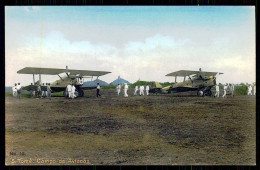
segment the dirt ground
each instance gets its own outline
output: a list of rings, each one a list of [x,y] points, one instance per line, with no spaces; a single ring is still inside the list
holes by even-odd
[[[144,96],[132,96],[133,92],[130,88],[128,99],[117,95],[114,89],[101,90],[102,98],[95,98],[95,90],[85,91],[85,97],[73,99],[58,97],[50,99],[36,99],[26,98],[18,99],[11,97],[5,98],[6,165],[37,165],[41,164],[48,165],[64,164],[69,165],[84,165],[88,164],[101,165],[205,165],[256,165],[255,113],[256,101],[255,96],[229,96],[225,99],[210,97],[197,97],[193,93],[167,94]]]

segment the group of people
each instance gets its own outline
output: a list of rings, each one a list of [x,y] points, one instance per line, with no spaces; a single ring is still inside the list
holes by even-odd
[[[22,88],[20,83],[17,83],[16,85],[16,82],[12,88],[14,98],[15,97],[20,98],[21,94],[21,92]]]
[[[142,96],[140,95],[145,95],[144,93],[144,89],[146,91],[146,95],[150,95],[149,94],[149,90],[150,90],[149,84],[148,86],[147,84],[145,88],[142,84],[139,88],[139,86],[135,86],[134,93],[134,95],[137,95],[139,89],[139,95]]]
[[[76,97],[77,97],[75,93],[76,92],[76,88],[73,83],[72,81],[71,83],[67,85],[66,90],[67,93],[69,98],[74,99]]]
[[[251,85],[252,84],[247,84],[247,95],[256,95],[256,88],[255,84]]]
[[[223,92],[222,98],[226,98],[227,91],[229,90],[231,92],[231,96],[234,97],[234,94],[235,88],[234,84],[228,83],[230,84],[226,83],[223,88],[224,94]],[[219,85],[220,87],[220,83],[218,84],[216,84],[216,90],[215,97],[219,98],[219,94],[220,90]]]
[[[46,98],[51,98],[51,92],[50,83],[46,83],[46,89],[45,87],[43,88],[42,89],[40,85],[37,86],[37,92],[38,92],[37,96],[43,98],[48,97]],[[44,82],[42,85],[43,86],[45,86]]]
[[[41,86],[40,83],[35,83],[36,87],[35,89],[32,82],[31,84],[31,89],[29,90],[30,92],[31,98],[36,97],[42,98],[45,97],[50,98],[51,96],[51,90],[50,83],[46,83],[46,88],[44,82]],[[22,88],[20,83],[15,83],[13,87],[12,86],[13,96],[19,98],[20,98],[21,94]],[[42,85],[45,88],[41,88]]]
[[[50,83],[49,83],[44,84],[43,82],[42,86],[45,86],[46,84],[46,88],[44,87],[42,88],[40,84],[40,82],[37,86],[37,87],[36,91],[35,89],[30,90],[31,94],[31,97],[36,97],[43,98],[48,97],[46,98],[51,98],[51,90]],[[32,82],[31,85],[33,85]]]
[[[51,90],[50,83],[46,83],[46,88],[42,89],[40,83],[38,83],[37,88],[37,90],[33,89],[33,87],[30,91],[31,93],[31,97],[35,97],[34,96],[42,98],[45,97],[50,98],[51,96]],[[139,90],[139,95],[145,95],[144,91],[146,91],[146,95],[149,95],[149,91],[150,89],[149,85],[143,86],[145,85],[140,85],[142,86],[135,86],[134,93],[133,95],[137,95]],[[228,91],[230,91],[233,98],[234,94],[235,88],[234,84],[228,83],[226,83],[223,88],[223,93],[222,98],[226,98],[227,92]],[[76,92],[76,88],[73,83],[72,81],[66,88],[66,94],[67,92],[69,98],[73,98],[77,97]],[[20,83],[15,83],[13,87],[12,86],[13,96],[19,98],[20,98],[21,94],[22,87],[21,87]],[[247,84],[247,95],[255,95],[256,93],[256,88],[255,84]],[[218,98],[219,98],[220,93],[220,83],[216,85],[216,92],[214,96]],[[127,90],[128,92],[128,87],[127,83],[124,83],[124,97],[128,97]],[[96,89],[97,89],[96,97],[100,97],[101,96],[100,91],[100,86],[98,82],[97,85]],[[119,95],[120,97],[121,88],[123,87],[119,83],[116,87],[118,97]],[[44,83],[41,85],[44,86]],[[31,85],[33,85],[32,82]]]
[[[127,90],[128,92],[128,87],[127,83],[124,83],[124,97],[128,97]],[[120,97],[121,88],[121,84],[118,84],[116,87],[118,97],[119,95]]]
[[[231,92],[231,96],[234,97],[235,88],[234,84],[228,83],[230,84],[226,83],[223,88],[224,93],[223,94],[222,98],[226,98],[227,91],[230,91]],[[256,93],[256,88],[255,83],[253,86],[249,84],[247,84],[247,95],[255,95]],[[215,97],[219,97],[219,93],[220,89],[219,90],[220,83],[216,85],[216,90]]]
[[[142,84],[139,88],[139,86],[135,86],[134,93],[134,95],[137,95],[139,89],[140,94],[139,92],[140,96],[142,95],[146,95],[144,94],[144,90],[145,90],[147,95],[149,95],[149,87],[147,84],[146,89],[145,88]],[[124,97],[128,97],[127,90],[128,92],[128,87],[127,83],[124,83]],[[120,97],[121,87],[122,87],[121,84],[118,84],[116,87],[118,97],[119,95]]]

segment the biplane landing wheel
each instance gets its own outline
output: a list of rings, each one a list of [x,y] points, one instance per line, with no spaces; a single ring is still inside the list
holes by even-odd
[[[81,89],[77,89],[78,93],[78,97],[83,97],[84,95],[84,91]]]
[[[197,96],[202,97],[203,97],[204,94],[202,90],[198,90],[200,91],[197,91]]]
[[[83,90],[79,90],[79,97],[83,97],[84,95],[84,91]]]
[[[211,90],[210,92],[209,90],[207,93],[207,96],[211,96],[212,94]]]

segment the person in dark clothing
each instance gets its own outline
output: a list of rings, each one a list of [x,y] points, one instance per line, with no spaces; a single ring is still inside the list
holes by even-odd
[[[101,88],[98,82],[97,84],[97,90],[96,97],[97,97],[101,96],[100,92],[100,88]]]

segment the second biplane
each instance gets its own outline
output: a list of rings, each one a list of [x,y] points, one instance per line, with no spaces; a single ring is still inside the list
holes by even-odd
[[[151,91],[157,93],[169,93],[180,92],[193,91],[197,91],[197,95],[200,96],[210,96],[212,95],[211,88],[216,85],[216,79],[219,75],[224,73],[201,71],[201,68],[199,71],[183,70],[181,70],[167,74],[166,76],[171,76],[175,77],[175,81],[176,82],[171,85],[166,87],[162,87],[158,82],[155,82]],[[177,83],[177,77],[183,77],[183,81]]]

